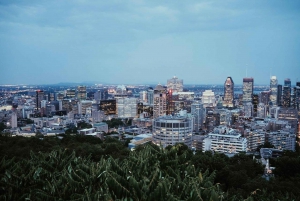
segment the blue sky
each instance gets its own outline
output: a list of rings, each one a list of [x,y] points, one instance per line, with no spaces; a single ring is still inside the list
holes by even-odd
[[[185,84],[223,84],[227,76],[231,76],[236,84],[241,84],[244,76],[253,77],[255,84],[269,84],[270,73],[277,76],[279,83],[283,84],[284,78],[290,78],[293,84],[300,79],[300,1],[284,1],[280,0],[260,1],[172,1],[145,1],[141,0],[123,1],[94,1],[76,0],[72,1],[50,0],[23,1],[0,1],[0,84],[47,84],[63,82],[72,82],[95,81],[99,83],[133,84],[158,83],[166,84],[166,80],[175,75],[184,80]]]

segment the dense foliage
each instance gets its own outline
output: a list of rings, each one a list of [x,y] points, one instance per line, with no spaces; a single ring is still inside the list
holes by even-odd
[[[262,178],[263,167],[257,160],[244,154],[240,154],[230,158],[222,154],[214,154],[210,152],[198,152],[194,154],[184,145],[180,144],[162,149],[151,144],[140,146],[133,152],[129,152],[124,143],[108,137],[103,143],[99,138],[75,135],[66,135],[62,140],[55,137],[46,137],[42,140],[38,138],[31,138],[0,136],[0,200],[110,200],[250,200],[299,200],[300,194],[300,177],[298,171],[300,167],[299,152],[293,153],[288,152],[282,157],[271,161],[272,165],[276,166],[275,177],[268,181]]]

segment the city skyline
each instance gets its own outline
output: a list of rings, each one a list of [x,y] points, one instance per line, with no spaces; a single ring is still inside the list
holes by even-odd
[[[7,84],[54,84],[62,82],[71,82],[80,83],[85,81],[109,84],[151,84],[166,83],[173,75],[183,80],[185,84],[222,84],[226,77],[231,76],[237,85],[242,85],[244,77],[251,77],[255,80],[254,85],[268,85],[271,76],[276,76],[281,85],[287,77],[291,80],[292,85],[300,81],[299,55],[300,51],[300,23],[299,2],[265,1],[202,1],[178,2],[168,1],[164,2],[156,1],[146,2],[137,0],[120,2],[112,1],[108,2],[76,1],[72,2],[52,1],[31,1],[0,2],[0,85]]]

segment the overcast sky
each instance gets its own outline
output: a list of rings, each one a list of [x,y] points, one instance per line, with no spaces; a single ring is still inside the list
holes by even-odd
[[[255,84],[269,84],[270,74],[277,76],[279,83],[283,84],[284,78],[290,78],[293,86],[300,78],[300,1],[284,1],[280,0],[260,1],[241,1],[180,1],[142,0],[98,1],[74,0],[70,1],[54,0],[44,0],[9,1],[1,0],[0,5],[0,84],[47,84],[63,82],[73,82],[94,81],[98,83],[132,84],[159,83],[165,84],[167,80],[175,75],[184,80],[184,84],[223,84],[227,76],[231,76],[236,84],[241,84],[244,76],[253,77]]]

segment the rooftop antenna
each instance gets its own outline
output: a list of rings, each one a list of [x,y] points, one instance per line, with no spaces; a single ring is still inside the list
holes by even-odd
[[[246,64],[246,65],[246,77],[249,77],[247,76],[248,64]]]

